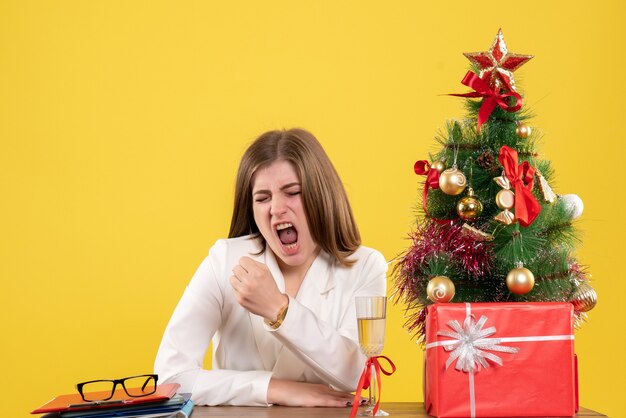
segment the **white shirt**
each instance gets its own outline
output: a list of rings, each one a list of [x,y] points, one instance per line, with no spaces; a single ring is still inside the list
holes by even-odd
[[[340,390],[355,391],[366,358],[359,349],[357,324],[354,300],[355,296],[385,295],[387,263],[381,253],[366,247],[361,247],[349,258],[357,262],[350,268],[343,266],[333,257],[321,250],[310,267],[295,298],[290,297],[288,312],[282,325],[274,331],[265,324],[263,318],[249,312],[238,304],[229,281],[234,267],[242,256],[248,256],[267,265],[281,292],[285,290],[284,280],[274,255],[269,247],[261,255],[254,255],[261,249],[257,240],[248,236],[225,240],[218,240],[198,269],[186,289],[167,326],[156,358],[154,367],[162,382],[176,382],[181,384],[180,392],[191,392],[193,401],[200,405],[267,405],[267,390],[271,377],[288,380],[329,384]],[[212,337],[213,341],[212,370],[205,370],[201,367]]]

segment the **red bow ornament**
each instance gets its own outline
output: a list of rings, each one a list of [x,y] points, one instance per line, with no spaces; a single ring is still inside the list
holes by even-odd
[[[492,89],[487,82],[482,79],[475,73],[468,71],[462,81],[463,84],[473,89],[473,92],[462,94],[449,94],[453,96],[474,98],[479,97],[484,98],[478,114],[477,131],[480,132],[482,124],[486,122],[497,105],[508,112],[515,112],[522,108],[522,98],[519,93],[512,91],[501,93],[497,90]],[[509,105],[505,99],[513,96],[516,100],[515,105]]]
[[[539,203],[532,193],[534,182],[535,169],[526,161],[518,165],[518,156],[517,151],[505,145],[501,147],[500,153],[498,158],[504,169],[505,174],[513,187],[515,194],[515,217],[523,227],[527,227],[532,223],[541,211],[541,207]]]
[[[423,202],[422,202],[424,213],[430,218],[436,222],[442,224],[448,224],[451,220],[444,220],[435,218],[431,216],[428,212],[426,205],[428,193],[429,188],[435,189],[439,189],[439,182],[440,172],[431,166],[427,160],[418,160],[414,165],[414,170],[416,174],[421,175],[426,175],[427,177],[425,181],[424,189]]]
[[[375,369],[377,386],[377,392],[376,403],[372,412],[372,416],[375,416],[379,408],[381,388],[380,372],[388,376],[392,374],[396,371],[396,366],[387,356],[375,356],[367,359],[364,369],[359,380],[358,386],[353,400],[351,413],[350,414],[350,418],[355,418],[360,403],[362,390],[369,388],[371,381],[371,371],[372,367]],[[379,359],[385,359],[391,367],[391,371],[385,370],[380,364]]]
[[[427,177],[425,181],[424,195],[423,206],[426,211],[426,200],[428,193],[429,186],[435,189],[439,188],[439,182],[440,172],[437,170],[431,167],[430,163],[426,160],[418,160],[414,165],[414,172],[419,175],[426,175]]]
[[[426,204],[428,193],[429,188],[435,189],[439,188],[439,182],[440,172],[437,170],[431,167],[430,163],[426,160],[418,160],[414,165],[414,172],[419,175],[427,175],[425,182],[424,188],[423,205],[424,212],[428,215]]]

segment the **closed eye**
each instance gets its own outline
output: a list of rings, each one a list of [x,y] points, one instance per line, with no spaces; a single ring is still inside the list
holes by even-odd
[[[253,194],[254,201],[259,203],[269,201],[271,198],[271,193],[270,193],[266,191],[260,191]]]

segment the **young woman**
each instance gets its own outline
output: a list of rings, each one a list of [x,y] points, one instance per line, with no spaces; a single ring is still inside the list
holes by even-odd
[[[242,157],[237,176],[233,214],[228,239],[217,241],[193,277],[176,308],[166,329],[155,362],[155,370],[165,382],[181,383],[181,392],[191,392],[194,403],[202,405],[233,405],[346,406],[351,400],[366,359],[359,349],[356,316],[354,302],[355,296],[385,295],[387,263],[379,252],[360,245],[360,238],[344,188],[331,162],[316,138],[303,129],[266,132],[254,141]],[[213,343],[213,368],[204,371],[202,364],[211,339]]]

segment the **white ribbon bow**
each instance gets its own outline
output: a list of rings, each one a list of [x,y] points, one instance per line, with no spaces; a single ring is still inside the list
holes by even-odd
[[[483,330],[482,328],[487,320],[487,316],[482,316],[477,323],[473,315],[468,315],[465,319],[463,328],[456,319],[448,322],[447,325],[455,331],[438,331],[437,335],[450,337],[455,340],[446,341],[444,347],[445,351],[453,351],[446,362],[446,370],[457,359],[455,370],[467,372],[477,372],[484,368],[490,367],[487,359],[499,365],[503,364],[502,359],[498,356],[486,351],[493,351],[511,353],[515,353],[519,352],[519,348],[499,345],[501,340],[497,338],[486,338],[496,333],[496,328],[493,326]]]

